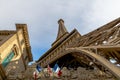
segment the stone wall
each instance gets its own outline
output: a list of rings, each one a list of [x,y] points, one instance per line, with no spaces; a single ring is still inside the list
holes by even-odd
[[[115,78],[112,74],[108,72],[109,73],[105,73],[97,69],[92,70],[80,67],[77,68],[77,70],[71,69],[68,70],[66,67],[62,67],[64,68],[60,71],[62,71],[62,74],[59,78],[57,74],[52,72],[51,74],[48,73],[47,68],[44,68],[44,70],[42,72],[38,73],[38,80],[118,80],[116,79]],[[25,80],[28,80],[26,79],[30,80],[34,80],[33,73],[35,70],[36,72],[35,66],[33,67],[34,66],[30,67],[29,67],[27,72],[26,73],[27,76],[24,77]],[[29,72],[29,76],[28,74]]]
[[[1,63],[3,62],[8,55],[12,52],[14,52],[14,54],[13,59],[12,57],[10,61],[4,68],[3,66],[6,75],[8,79],[12,79],[11,80],[18,78],[16,77],[21,77],[23,70],[24,72],[29,61],[28,60],[26,49],[25,42],[23,41],[23,43],[21,43],[22,40],[24,40],[23,31],[21,30],[18,31],[5,42],[0,46],[1,47],[0,50]],[[1,78],[0,80],[2,80]]]

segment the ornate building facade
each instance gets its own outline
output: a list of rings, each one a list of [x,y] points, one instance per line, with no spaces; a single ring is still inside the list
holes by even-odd
[[[29,61],[30,63],[33,59],[32,56],[30,43],[29,41],[29,37],[28,33],[27,26],[26,24],[16,24],[16,30],[1,30],[0,33],[0,80],[17,80],[15,79],[20,78],[24,75],[21,74],[23,73],[26,71]]]
[[[68,78],[68,76],[72,69],[74,74],[75,72],[77,75],[76,79],[73,79],[76,80],[113,80],[120,79],[120,18],[117,19],[112,21],[93,31],[88,33],[89,34],[81,35],[76,29],[72,30],[74,31],[68,32],[64,24],[64,22],[61,18],[58,22],[59,26],[57,37],[55,41],[52,44],[51,48],[45,53],[41,56],[37,62],[39,64],[43,67],[45,67],[49,64],[52,68],[56,62],[61,68],[63,70],[63,74],[61,78],[61,80],[64,78],[65,78],[65,74],[67,75],[66,76],[69,80],[73,80],[70,75]],[[66,74],[67,71],[70,72]],[[104,79],[100,79],[103,77],[104,77]]]

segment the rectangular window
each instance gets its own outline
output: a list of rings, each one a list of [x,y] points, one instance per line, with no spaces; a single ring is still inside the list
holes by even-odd
[[[22,46],[24,42],[24,39],[22,39],[20,43],[21,43]]]
[[[28,56],[27,57],[26,55],[25,60],[27,60]]]

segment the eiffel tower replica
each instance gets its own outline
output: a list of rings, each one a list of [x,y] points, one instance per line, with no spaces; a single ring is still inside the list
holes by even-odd
[[[120,80],[120,18],[118,18],[110,22],[95,30],[84,35],[82,35],[75,29],[70,32],[68,32],[64,24],[64,22],[61,18],[58,22],[59,25],[58,32],[56,40],[52,43],[51,48],[39,58],[36,62],[42,66],[43,67],[47,67],[48,64],[47,63],[52,67],[57,63],[59,65],[63,72],[63,77],[62,75],[61,80],[67,76],[67,80]],[[65,74],[66,72],[66,76]]]

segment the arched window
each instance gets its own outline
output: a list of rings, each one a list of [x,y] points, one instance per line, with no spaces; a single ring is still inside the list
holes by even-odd
[[[19,50],[16,44],[14,44],[12,50],[14,53],[15,57],[19,56],[18,55],[18,50]]]

